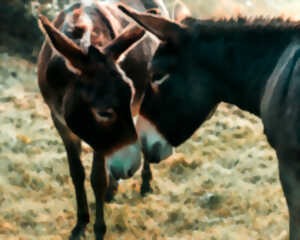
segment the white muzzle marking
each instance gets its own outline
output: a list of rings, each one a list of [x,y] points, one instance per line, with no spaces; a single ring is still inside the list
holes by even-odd
[[[140,146],[138,142],[135,142],[135,143],[127,146],[114,153],[107,158],[106,165],[107,169],[113,177],[117,180],[122,179],[126,179],[132,177],[134,174],[139,168],[141,164],[141,151]]]
[[[143,151],[146,151],[151,154],[159,155],[160,160],[162,160],[170,156],[173,152],[173,148],[164,138],[157,130],[148,120],[141,116],[138,116],[138,120],[136,124],[136,128],[138,135],[139,140],[142,145]],[[157,151],[157,148],[153,147],[156,145],[159,145],[159,153],[157,152],[153,152],[153,150]]]

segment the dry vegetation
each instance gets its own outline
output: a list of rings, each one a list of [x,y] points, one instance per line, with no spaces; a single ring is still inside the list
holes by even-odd
[[[132,179],[122,182],[115,201],[107,205],[105,211],[108,228],[107,239],[142,240],[177,240],[181,239],[208,240],[272,240],[288,240],[288,216],[285,201],[278,181],[277,160],[275,154],[266,141],[260,120],[254,116],[237,108],[223,103],[219,107],[213,117],[200,128],[191,139],[176,149],[176,154],[160,164],[153,166],[154,179],[153,183],[154,193],[142,199],[139,194],[140,172]],[[75,222],[75,200],[64,148],[49,118],[49,113],[41,98],[36,82],[36,65],[0,52],[0,161],[0,239],[13,240],[29,240],[34,239],[55,240],[66,239]],[[195,15],[203,17],[213,16],[215,17],[235,15],[239,13],[249,15],[267,13],[280,14],[285,11],[288,16],[299,17],[300,7],[295,1],[274,0],[270,1],[213,0],[207,1],[185,0]],[[83,157],[87,173],[91,171],[91,149],[85,145]],[[94,210],[94,200],[89,181],[86,182],[92,215]],[[86,239],[93,239],[92,227],[90,223]],[[276,5],[267,5],[271,2]]]

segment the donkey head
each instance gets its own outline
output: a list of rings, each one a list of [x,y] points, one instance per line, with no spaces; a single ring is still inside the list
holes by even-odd
[[[119,5],[119,8],[125,13],[146,29],[158,37],[161,42],[152,60],[151,69],[153,74],[152,81],[147,88],[140,111],[145,120],[149,121],[168,142],[175,146],[180,144],[190,136],[208,116],[218,101],[217,101],[212,79],[214,76],[204,68],[198,67],[197,56],[197,43],[191,28],[179,22],[169,20],[162,17],[146,13],[139,13],[123,5]],[[178,20],[185,20],[188,16],[190,11],[181,11],[176,10],[179,14]]]
[[[92,146],[96,150],[107,154],[124,145],[136,140],[136,135],[131,114],[130,104],[134,96],[134,89],[132,84],[119,67],[117,62],[120,57],[129,47],[143,36],[144,31],[136,26],[129,26],[120,36],[113,40],[106,46],[101,48],[97,46],[90,45],[85,51],[77,45],[69,38],[51,24],[46,17],[40,15],[39,20],[40,25],[50,44],[64,59],[68,70],[74,73],[74,78],[69,85],[69,89],[63,99],[63,111],[66,122],[72,131]]]

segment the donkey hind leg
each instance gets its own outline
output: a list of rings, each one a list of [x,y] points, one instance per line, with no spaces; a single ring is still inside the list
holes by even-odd
[[[104,156],[96,152],[94,152],[94,156],[93,160],[91,176],[91,182],[92,188],[94,192],[96,204],[96,218],[94,226],[94,230],[96,238],[96,240],[103,240],[106,232],[106,225],[104,219],[104,204],[105,196],[108,185],[108,179],[106,171],[106,167],[105,160]]]
[[[285,151],[282,153],[277,153],[279,161],[279,174],[281,183],[285,197],[287,202],[289,213],[289,221],[290,235],[289,240],[300,240],[300,160],[299,162],[300,156],[300,151],[294,151]]]
[[[59,133],[62,139],[66,149],[69,166],[70,173],[75,189],[77,205],[77,222],[71,233],[70,240],[79,240],[81,236],[84,236],[86,226],[89,221],[89,217],[88,206],[85,188],[84,189],[85,172],[80,159],[81,149],[81,142],[79,138],[75,135],[64,125],[57,119],[53,113],[51,115],[55,126]]]

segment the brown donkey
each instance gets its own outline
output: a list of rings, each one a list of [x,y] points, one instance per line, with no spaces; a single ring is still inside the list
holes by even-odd
[[[106,229],[103,213],[104,198],[108,186],[107,167],[110,173],[110,180],[131,177],[140,165],[140,149],[137,139],[133,118],[138,110],[140,102],[143,96],[144,89],[151,77],[147,69],[148,64],[157,46],[157,42],[152,36],[147,35],[140,41],[145,32],[134,24],[112,3],[106,3],[98,1],[87,1],[83,3],[76,3],[59,13],[52,24],[42,15],[39,19],[40,26],[47,38],[43,45],[39,56],[38,67],[38,77],[40,89],[45,101],[49,107],[53,121],[64,143],[67,153],[71,177],[75,188],[77,204],[77,222],[71,234],[70,239],[78,239],[82,236],[89,221],[88,203],[84,186],[85,173],[80,157],[82,139],[94,149],[94,153],[91,176],[91,182],[96,200],[96,220],[94,229],[97,240],[103,239]],[[144,127],[142,132],[143,136],[141,143],[144,154],[144,168],[142,172],[143,181],[141,190],[143,194],[151,190],[149,182],[151,178],[149,161],[157,162],[161,159],[171,154],[172,148],[167,143],[148,134],[148,130]],[[129,1],[123,0],[138,9],[143,11],[149,8],[160,8],[161,12],[166,16],[165,8],[161,2],[157,1]],[[125,52],[124,58],[120,57]]]

